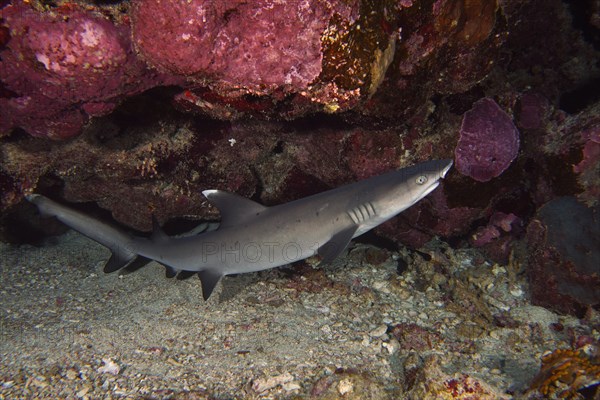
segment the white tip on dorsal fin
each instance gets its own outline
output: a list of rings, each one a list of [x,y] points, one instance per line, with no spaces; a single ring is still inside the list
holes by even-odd
[[[258,216],[268,208],[256,202],[233,193],[219,190],[206,190],[202,192],[209,201],[219,209],[221,216],[220,228],[238,225]]]

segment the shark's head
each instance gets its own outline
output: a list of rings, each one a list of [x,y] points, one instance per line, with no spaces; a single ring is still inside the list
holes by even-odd
[[[426,196],[439,186],[440,180],[444,178],[453,164],[452,160],[448,159],[446,160],[434,160],[421,163],[381,176],[381,186],[378,194],[374,194],[375,203],[379,211],[384,218],[388,218],[399,213],[413,205]]]
[[[410,168],[404,169],[404,183],[401,185],[403,189],[410,196],[410,200],[411,205],[417,202],[426,196],[439,186],[440,180],[444,178],[453,164],[453,160],[448,159],[444,160],[434,160],[418,164]]]

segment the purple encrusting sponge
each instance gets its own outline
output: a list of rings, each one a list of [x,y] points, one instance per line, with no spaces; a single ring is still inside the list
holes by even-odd
[[[482,98],[474,104],[472,108],[464,114],[460,132],[460,137],[455,152],[456,169],[462,174],[470,177],[479,182],[486,182],[498,176],[507,169],[518,154],[519,146],[519,133],[510,116],[500,108],[496,102],[489,98]]]

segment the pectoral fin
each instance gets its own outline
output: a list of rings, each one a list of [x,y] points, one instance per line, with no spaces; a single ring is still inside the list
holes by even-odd
[[[319,247],[317,252],[322,258],[322,263],[330,263],[336,258],[346,249],[358,227],[356,226],[351,226],[347,228],[334,234],[332,238],[326,243]]]

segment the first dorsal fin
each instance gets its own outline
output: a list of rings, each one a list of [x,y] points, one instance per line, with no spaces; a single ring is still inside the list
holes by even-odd
[[[220,228],[225,227],[235,226],[254,218],[267,209],[268,208],[256,202],[233,193],[219,190],[206,190],[202,192],[207,199],[218,208],[221,214],[221,219]]]

